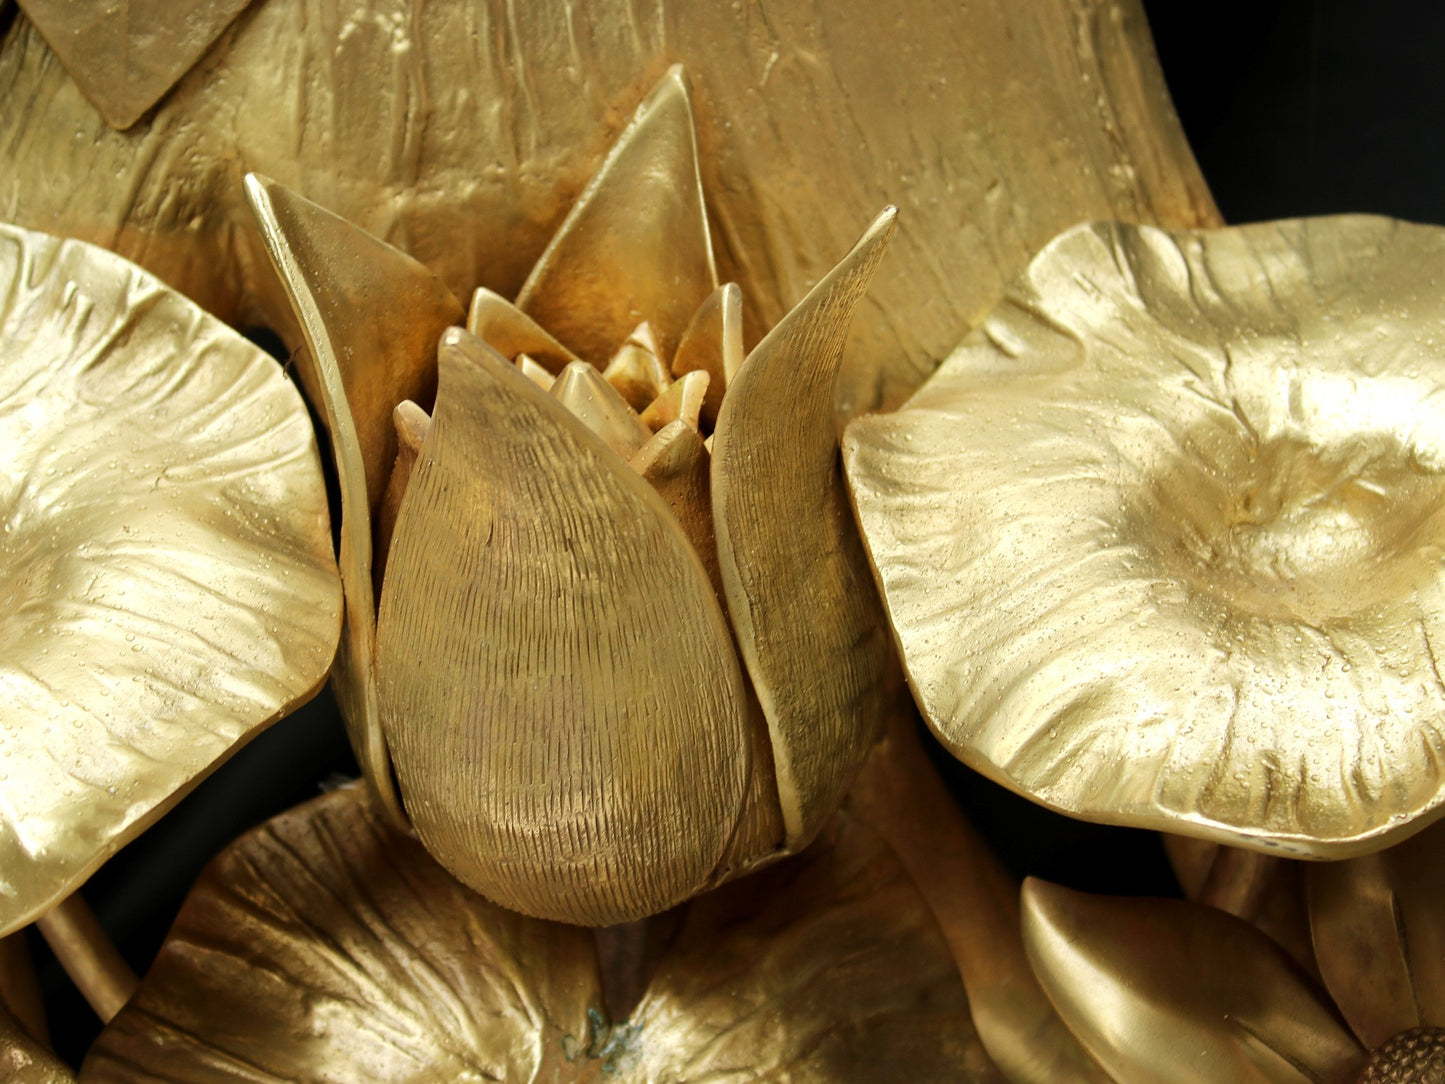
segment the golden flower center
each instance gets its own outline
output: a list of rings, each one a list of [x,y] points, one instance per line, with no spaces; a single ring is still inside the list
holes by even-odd
[[[1358,1079],[1360,1084],[1445,1084],[1445,1028],[1431,1027],[1417,1027],[1400,1032],[1374,1051]]]
[[[1167,573],[1231,607],[1262,618],[1318,625],[1405,599],[1432,571],[1445,540],[1445,475],[1430,469],[1391,433],[1362,434],[1345,443],[1324,448],[1290,436],[1240,444],[1237,436],[1212,429],[1191,434],[1181,445],[1191,453],[1151,479],[1143,506],[1133,509],[1134,526],[1160,556]]]

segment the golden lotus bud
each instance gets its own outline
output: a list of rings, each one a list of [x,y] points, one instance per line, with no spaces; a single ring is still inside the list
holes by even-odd
[[[833,390],[850,320],[892,233],[891,209],[742,362],[741,298],[736,286],[717,284],[688,97],[680,69],[673,69],[643,103],[512,302],[478,289],[464,332],[458,302],[421,266],[275,184],[251,177],[248,192],[309,344],[301,376],[322,401],[342,477],[342,568],[349,602],[337,689],[366,778],[456,876],[507,907],[543,917],[600,926],[651,914],[808,842],[833,810],[874,736],[886,702],[890,652],[838,468]],[[373,602],[372,517],[388,544],[378,606]]]
[[[1156,828],[1264,850],[1332,858],[1376,849],[1422,826],[1445,804],[1445,691],[1439,661],[1445,640],[1445,411],[1445,312],[1433,284],[1445,270],[1445,231],[1376,218],[1344,216],[1185,234],[1105,223],[1063,233],[1037,257],[1004,302],[899,413],[855,422],[844,441],[848,474],[867,543],[920,705],[941,739],[966,763],[1039,802],[1090,819]]]

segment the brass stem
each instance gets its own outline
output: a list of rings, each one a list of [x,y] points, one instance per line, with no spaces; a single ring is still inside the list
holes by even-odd
[[[138,978],[121,956],[79,893],[74,893],[35,922],[37,926],[64,969],[102,1021],[107,1024],[128,1000],[138,985]]]
[[[1215,855],[1199,897],[1200,902],[1251,921],[1257,914],[1261,901],[1278,865],[1279,858],[1221,845]]]

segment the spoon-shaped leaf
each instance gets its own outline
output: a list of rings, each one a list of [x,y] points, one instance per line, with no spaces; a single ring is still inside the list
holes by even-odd
[[[432,853],[466,882],[507,907],[565,921],[606,926],[659,911],[698,891],[713,871],[735,828],[750,772],[743,683],[723,614],[704,570],[677,521],[648,483],[550,396],[477,338],[455,328],[442,337],[437,408],[399,512],[380,611],[377,668],[382,717],[407,811]]]
[[[317,690],[334,653],[341,607],[315,440],[302,401],[273,360],[137,267],[94,247],[0,226],[0,586],[0,933],[30,922],[81,883],[102,861],[155,820],[241,744]]]

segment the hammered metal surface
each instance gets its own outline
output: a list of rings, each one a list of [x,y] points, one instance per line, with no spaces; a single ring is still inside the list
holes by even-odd
[[[0,931],[28,923],[80,884],[103,860],[149,825],[237,747],[318,689],[335,651],[341,605],[316,446],[304,405],[273,360],[141,270],[106,251],[0,225],[0,639]]]
[[[894,202],[904,218],[889,270],[860,314],[839,394],[851,409],[898,401],[997,299],[1004,283],[1055,233],[1089,216],[1184,225],[1213,224],[1216,215],[1174,117],[1136,0],[1042,0],[1030,4],[858,5],[849,0],[773,0],[736,6],[703,0],[603,0],[585,5],[432,4],[402,0],[268,0],[249,9],[206,61],[205,78],[184,79],[148,120],[123,133],[110,130],[27,20],[19,18],[0,47],[0,98],[29,104],[0,116],[0,218],[116,247],[230,322],[286,328],[290,347],[300,345],[240,191],[245,172],[261,172],[419,258],[464,299],[479,284],[512,298],[635,106],[674,61],[688,65],[697,109],[702,182],[711,207],[721,280],[741,284],[751,344],[823,275],[879,206]]]
[[[1445,393],[1445,313],[1431,284],[1445,271],[1445,231],[1360,215],[1177,234],[1127,226],[1089,225],[1063,234],[1041,253],[1001,305],[900,413],[859,420],[845,434],[845,460],[856,506],[917,698],[936,733],[964,761],[1034,800],[1077,815],[1294,854],[1337,857],[1377,849],[1414,829],[1445,802],[1445,689],[1437,664],[1445,631]]]

